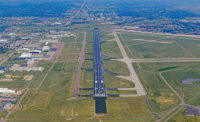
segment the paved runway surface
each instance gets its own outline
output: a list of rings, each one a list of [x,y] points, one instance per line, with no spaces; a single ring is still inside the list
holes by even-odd
[[[105,83],[104,78],[103,66],[102,61],[101,46],[99,35],[99,32],[97,28],[95,28],[94,31],[94,97],[106,97]]]
[[[104,78],[104,74],[102,61],[101,46],[99,34],[99,31],[96,27],[94,30],[94,93],[95,105],[96,113],[106,113],[107,109],[106,111],[106,101],[105,103],[106,97],[106,90]]]

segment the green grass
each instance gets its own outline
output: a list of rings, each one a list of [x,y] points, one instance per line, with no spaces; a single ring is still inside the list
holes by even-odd
[[[104,68],[109,71],[117,74],[120,75],[128,76],[130,73],[128,69],[126,64],[122,62],[111,60],[104,60],[103,63]]]
[[[104,74],[105,78],[105,83],[107,88],[129,88],[134,87],[134,83],[133,83],[130,81],[119,78],[108,74]]]
[[[25,87],[29,81],[28,82],[26,81],[6,81],[4,82],[0,81],[0,86],[3,88],[7,88],[12,89],[19,90]]]
[[[81,73],[80,87],[83,88],[92,88],[93,86],[93,84],[94,80],[93,82],[94,77],[94,73],[92,71],[82,70]]]
[[[119,94],[137,94],[137,91],[133,90],[119,90]]]
[[[175,36],[175,37],[170,36],[166,35],[152,34],[136,33],[124,32],[119,34],[118,33],[120,40],[121,40],[123,45],[125,46],[125,42],[124,44],[123,39],[129,47],[132,53],[138,58],[151,58],[158,57],[156,58],[169,57],[191,57],[191,55],[198,57],[200,56],[198,52],[200,51],[200,48],[196,45],[199,45],[200,43],[198,39],[194,38],[187,38]],[[129,57],[132,58],[134,57],[127,52]],[[178,42],[179,46],[175,43],[173,42]],[[156,42],[151,42],[153,41],[158,41]],[[165,43],[165,42],[169,42],[170,43]]]
[[[199,50],[200,52],[200,49],[198,45],[200,45],[200,43],[199,39],[189,38],[177,38],[179,37],[172,39],[182,45],[185,49],[192,53],[195,57],[200,57]]]
[[[196,82],[191,85],[185,85],[181,83],[181,80],[187,79],[191,78],[198,79],[200,78],[199,72],[199,67],[198,63],[140,63],[141,66],[144,71],[145,71],[143,75],[139,76],[141,77],[141,79],[147,76],[153,72],[152,75],[153,76],[157,76],[158,72],[162,71],[166,71],[161,75],[163,75],[170,85],[182,96],[185,96],[183,97],[186,102],[195,96],[200,92],[199,90],[200,84],[199,82]],[[199,97],[198,97],[194,99],[193,100],[191,103],[193,105],[198,105],[199,99]],[[157,86],[158,82],[153,84],[155,85],[153,86]],[[152,101],[155,103],[156,103],[156,101]],[[155,83],[155,80],[151,80],[154,81]],[[146,85],[146,83],[143,84]],[[152,92],[147,92],[150,93]],[[178,69],[177,67],[178,65]],[[170,71],[169,69],[170,67]],[[150,81],[149,83],[151,83]],[[157,88],[159,88],[158,86]],[[156,91],[155,92],[156,94]]]
[[[200,99],[200,95],[198,95],[191,103],[191,104],[196,106],[200,106],[200,101],[199,103]]]
[[[67,71],[72,72],[76,70],[78,65],[78,63],[76,62],[63,62],[65,63],[61,62],[57,62],[54,66],[52,70],[53,71],[58,71],[56,72],[63,71]]]
[[[149,63],[142,62],[144,63],[139,63],[142,69],[146,71],[155,72],[159,72],[165,70],[163,71],[168,70],[170,70],[168,68],[172,69],[176,68],[174,69],[180,69],[178,68],[184,67],[185,64],[183,63],[169,62],[170,63],[166,62],[168,63],[160,62],[162,63],[158,62],[154,63],[148,62]]]
[[[72,78],[73,75],[71,74],[55,74],[53,75],[49,74],[45,80],[41,87],[42,90],[56,90],[61,89],[68,86],[68,87],[71,86]]]
[[[75,43],[65,43],[65,44],[62,50],[62,54],[65,53],[72,53],[73,49],[74,49]]]
[[[75,37],[63,37],[61,40],[61,42],[75,42]]]
[[[51,66],[53,63],[51,62],[46,61],[48,62],[39,62],[38,65],[40,67],[44,67],[44,72],[48,71]]]
[[[153,119],[152,115],[148,108],[144,98],[143,97],[139,97],[137,98],[110,98],[107,100],[107,104],[108,114],[103,118],[108,118],[112,119],[110,121],[129,121],[139,122],[152,121]]]
[[[100,36],[103,36],[99,39],[102,39],[99,41],[108,41],[114,39],[114,35],[109,35],[113,33],[112,32],[110,33],[106,33]]]
[[[184,94],[184,100],[186,101],[190,99],[194,96],[200,92],[199,86],[200,88],[200,82],[196,82],[191,85],[182,84],[181,81],[181,80],[193,78],[196,79],[196,78],[200,78],[200,74],[199,73],[200,71],[198,65],[195,65],[191,66],[190,64],[190,67],[180,69],[180,70],[165,72],[167,73],[163,73],[163,75],[171,86],[180,94]]]
[[[46,75],[44,74],[39,74],[35,75],[34,79],[30,87],[30,88],[34,88],[32,89],[36,88],[37,88],[37,87],[40,83],[44,77]]]
[[[175,66],[171,67],[168,67],[159,69],[158,71],[163,71],[175,69],[180,67],[182,66]]]
[[[116,58],[122,58],[122,55],[116,41],[109,41],[111,42],[106,42],[103,44],[102,44],[101,48],[102,46],[102,51],[105,55]]]
[[[66,53],[68,54],[61,54],[59,57],[58,61],[62,61],[73,60],[78,60],[79,56],[79,54],[76,54],[72,55],[74,54],[70,54]]]
[[[80,98],[73,100],[67,100],[64,96],[67,92],[62,91],[62,92],[59,91],[58,93],[45,91],[38,92],[36,91],[32,91],[28,93],[28,94],[25,98],[22,103],[24,106],[22,110],[11,115],[10,118],[15,119],[19,118],[28,119],[39,119],[50,118],[67,118],[86,119],[93,116],[94,112],[94,100],[91,98]]]
[[[159,112],[163,111],[172,107],[178,104],[179,102],[179,101],[172,91],[167,87],[165,83],[161,80],[158,74],[150,72],[145,72],[140,70],[134,62],[133,64],[134,68],[135,68],[138,75],[147,93],[147,96],[154,110],[154,111]]]
[[[5,117],[7,113],[6,111],[0,111],[0,118]]]
[[[181,111],[178,113],[178,114],[168,121],[169,122],[199,122],[200,120],[200,116],[188,116],[183,114],[183,113],[185,109]]]

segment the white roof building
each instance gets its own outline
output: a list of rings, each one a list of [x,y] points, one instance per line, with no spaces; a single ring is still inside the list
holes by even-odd
[[[30,53],[22,53],[20,57],[21,58],[31,58],[32,56],[32,54]]]
[[[50,47],[48,46],[43,46],[42,50],[45,51],[49,51]]]
[[[7,88],[0,88],[0,93],[11,94],[15,94],[15,90],[10,90]]]
[[[0,39],[0,43],[7,42],[9,40],[5,39]]]
[[[29,52],[33,54],[34,53],[41,54],[41,51],[39,50],[32,50]]]
[[[30,52],[30,49],[28,48],[20,48],[22,49],[18,49],[18,53],[26,53]]]

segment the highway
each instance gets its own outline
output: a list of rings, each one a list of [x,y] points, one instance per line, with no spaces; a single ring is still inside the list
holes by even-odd
[[[105,83],[104,78],[104,74],[102,61],[101,46],[99,35],[99,31],[96,27],[94,30],[94,97],[106,97]]]

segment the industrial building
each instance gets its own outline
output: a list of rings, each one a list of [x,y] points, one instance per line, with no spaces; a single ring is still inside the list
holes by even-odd
[[[5,72],[5,67],[0,67],[0,74]]]
[[[19,58],[27,59],[32,57],[32,54],[30,53],[22,53],[20,57]]]
[[[12,104],[13,103],[7,102],[9,103],[5,102],[1,102],[3,103],[0,103],[0,110],[2,111],[6,111],[11,108]]]
[[[43,46],[42,51],[44,52],[48,52],[50,48],[49,46]]]
[[[46,39],[39,41],[41,42],[44,43],[42,42],[46,43],[46,42],[50,43],[54,43],[58,42],[58,39]]]
[[[29,53],[30,51],[30,49],[26,48],[20,48],[22,49],[18,49],[18,53]]]
[[[41,54],[41,50],[31,50],[30,53],[33,54]]]
[[[6,43],[7,41],[7,39],[0,39],[0,43]]]
[[[10,90],[7,88],[0,88],[0,93],[3,94],[15,94],[15,90]]]
[[[30,66],[32,67],[28,66],[20,66],[19,64],[15,64],[13,65],[12,65],[10,69],[9,70],[9,71],[16,72],[41,72],[45,69],[42,67],[36,67]]]
[[[180,82],[183,84],[193,84],[195,82],[200,82],[200,79],[185,79]]]
[[[34,59],[28,59],[27,62],[27,66],[31,67],[32,66],[34,65]]]

